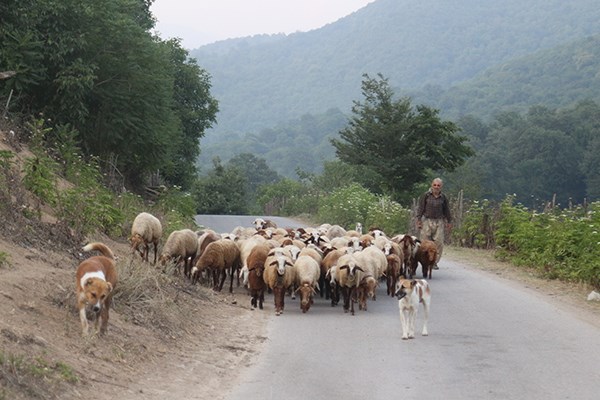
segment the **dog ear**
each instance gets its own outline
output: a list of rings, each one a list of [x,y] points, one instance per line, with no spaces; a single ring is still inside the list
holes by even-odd
[[[112,284],[109,282],[107,282],[107,286],[110,294],[111,291],[112,293],[113,288]]]
[[[84,286],[86,287],[91,285],[92,283],[92,278],[88,278],[85,282]]]

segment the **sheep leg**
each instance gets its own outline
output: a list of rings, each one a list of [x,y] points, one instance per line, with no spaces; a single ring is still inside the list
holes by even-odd
[[[259,298],[258,296],[259,304],[259,309],[263,310],[264,294],[264,289],[259,291]]]
[[[158,246],[158,242],[155,242],[154,245],[154,262],[153,264],[155,265],[157,261]]]
[[[218,286],[218,291],[220,292],[222,289],[224,282],[226,278],[226,270],[224,269],[222,270],[220,270],[221,279]]]
[[[344,286],[343,288],[342,286],[343,305],[344,312],[347,313],[349,310],[350,305],[349,303],[350,299],[349,292],[349,288]]]

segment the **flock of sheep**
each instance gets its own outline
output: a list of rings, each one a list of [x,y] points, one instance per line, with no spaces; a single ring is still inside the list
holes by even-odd
[[[336,306],[342,297],[344,313],[350,311],[354,316],[354,305],[358,302],[359,309],[367,310],[367,299],[375,299],[375,290],[381,281],[386,281],[387,295],[394,296],[395,284],[400,276],[413,277],[420,263],[422,267],[423,277],[431,277],[431,270],[436,258],[436,243],[405,234],[389,237],[381,229],[373,228],[363,234],[361,224],[357,223],[356,229],[347,230],[338,225],[324,224],[320,226],[291,229],[277,227],[272,221],[256,218],[253,227],[238,227],[228,233],[218,233],[209,229],[197,232],[187,229],[174,231],[168,237],[158,257],[158,245],[162,235],[162,227],[160,221],[149,213],[141,213],[134,219],[130,240],[132,251],[137,251],[144,261],[148,262],[151,246],[154,246],[154,263],[159,262],[163,267],[170,262],[176,265],[175,273],[181,273],[194,284],[201,282],[211,283],[214,291],[221,291],[226,277],[230,276],[229,292],[233,292],[233,277],[241,278],[251,297],[251,307],[262,309],[266,290],[273,293],[276,316],[283,312],[285,295],[299,295],[302,313],[308,311],[317,293],[331,300],[331,305]]]

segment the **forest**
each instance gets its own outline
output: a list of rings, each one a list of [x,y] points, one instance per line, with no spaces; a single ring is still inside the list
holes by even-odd
[[[514,1],[481,9],[472,1],[458,2],[452,11],[437,1],[426,4],[380,0],[335,23],[307,33],[236,39],[193,51],[182,48],[177,38],[162,39],[153,34],[154,18],[149,10],[150,0],[111,0],[102,5],[65,0],[5,1],[2,6],[0,69],[16,73],[0,82],[0,99],[4,107],[3,114],[35,127],[16,132],[25,139],[32,140],[32,132],[43,131],[42,140],[56,158],[80,154],[100,168],[111,188],[142,193],[149,188],[170,187],[195,194],[197,212],[231,213],[269,210],[283,212],[277,205],[281,200],[268,185],[302,188],[304,192],[319,192],[357,183],[378,195],[386,195],[406,206],[425,187],[431,176],[443,176],[448,192],[462,192],[467,199],[501,200],[510,193],[531,207],[539,207],[551,199],[563,206],[597,200],[600,192],[598,178],[599,116],[597,92],[598,36],[576,39],[597,29],[588,22],[597,11],[584,2],[572,7],[546,8],[532,15],[536,1],[529,0],[521,10]],[[390,44],[391,39],[424,29],[413,22],[382,38],[377,27],[409,18],[423,18],[436,23],[445,11],[457,16],[452,24],[436,25],[425,38],[446,29],[443,40],[430,42],[432,47],[448,44],[457,27],[470,25],[464,33],[461,60],[468,60],[478,43],[503,57],[487,60],[480,66],[455,61],[460,44],[446,48],[445,58],[450,62],[443,80],[434,60],[406,85],[397,80],[406,73],[387,68],[389,75],[360,73],[360,60],[340,54],[335,58],[336,77],[329,76],[330,62],[313,60],[319,67],[305,69],[336,86],[339,76],[352,77],[354,96],[344,100],[349,106],[341,109],[338,101],[320,104],[328,98],[314,91],[312,100],[291,104],[298,92],[293,85],[331,90],[331,86],[316,86],[299,73],[293,83],[273,73],[259,91],[287,111],[276,110],[277,116],[296,115],[280,122],[253,113],[253,119],[266,127],[252,130],[253,122],[246,119],[243,130],[227,130],[231,96],[240,96],[261,82],[250,79],[233,93],[225,93],[219,62],[245,63],[247,68],[237,68],[243,74],[253,70],[259,80],[259,66],[271,59],[273,68],[283,61],[295,66],[294,58],[322,46],[315,54],[360,53],[365,46]],[[378,84],[384,84],[388,103],[406,109],[391,116],[407,123],[368,129],[378,141],[397,142],[395,156],[381,155],[378,165],[351,165],[361,153],[345,158],[339,149],[345,133],[371,118],[359,113]],[[399,136],[419,132],[417,118],[423,118],[434,127],[443,127],[469,151],[452,149],[449,159],[460,153],[455,164],[437,164],[432,156],[445,154],[437,150],[417,159],[419,167],[409,172],[399,167],[411,160],[413,143],[397,141]],[[417,56],[415,42],[398,53],[382,51],[374,58],[380,67],[411,54],[402,64],[407,69],[422,66],[428,53]],[[489,35],[489,27],[471,23],[478,18],[494,18],[493,32],[506,24],[508,16],[513,19],[504,39],[525,36],[510,52],[505,42]],[[538,32],[535,22],[523,31],[533,15],[556,21]],[[240,119],[249,108],[260,105],[260,95],[254,101],[236,105]],[[437,75],[448,87],[431,85],[427,73]],[[339,34],[361,36],[342,47]],[[248,54],[261,58],[261,62],[246,64]],[[318,112],[303,112],[309,102]],[[419,178],[406,185],[408,175]],[[458,71],[459,64],[470,69]]]

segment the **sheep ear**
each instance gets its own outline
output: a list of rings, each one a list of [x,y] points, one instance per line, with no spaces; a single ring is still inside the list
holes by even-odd
[[[285,265],[292,266],[293,266],[293,264],[286,260],[285,263]]]
[[[347,265],[342,266],[337,268],[341,270],[342,269],[349,269],[349,266]]]
[[[277,264],[277,260],[273,261],[268,265],[272,266]]]
[[[357,266],[356,265],[355,270],[358,270],[364,272],[364,271],[361,267]]]

